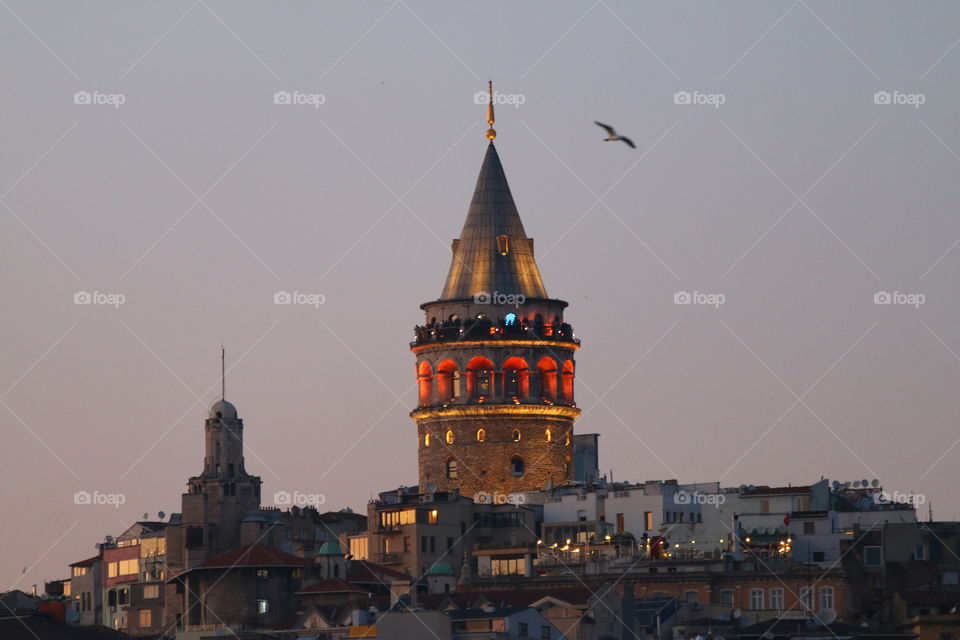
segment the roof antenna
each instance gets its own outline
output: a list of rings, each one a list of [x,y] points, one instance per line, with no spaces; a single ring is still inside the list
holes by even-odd
[[[492,87],[492,81],[488,81],[488,99],[487,122],[489,126],[486,136],[490,141],[492,143],[497,134],[493,127],[495,121],[494,112],[494,95]]]
[[[225,401],[225,349],[222,341],[221,350],[221,378],[222,388],[221,401]]]

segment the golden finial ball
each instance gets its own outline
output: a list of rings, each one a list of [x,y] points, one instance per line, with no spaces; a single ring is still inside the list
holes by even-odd
[[[487,130],[486,135],[487,138],[492,141],[496,136],[497,135],[495,130],[492,127]]]

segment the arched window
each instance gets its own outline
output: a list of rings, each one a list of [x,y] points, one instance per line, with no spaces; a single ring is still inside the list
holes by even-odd
[[[562,382],[561,387],[564,400],[571,402],[574,400],[574,363],[570,360],[568,360],[563,363],[561,376]]]
[[[493,364],[489,359],[482,357],[475,357],[468,363],[467,370],[467,394],[470,399],[477,399],[491,397],[494,386],[493,379]]]
[[[512,435],[513,442],[520,442],[521,438],[521,433],[519,429],[514,429]]]
[[[565,440],[565,445],[569,446],[571,443],[571,435],[569,431],[566,433]]]
[[[564,474],[565,480],[569,478],[571,474],[571,461],[568,457],[564,463]]]
[[[526,399],[529,394],[529,378],[528,365],[526,361],[519,357],[511,357],[506,360],[503,365],[504,375],[504,394],[506,398]]]
[[[476,434],[476,438],[478,442],[484,442],[486,438],[486,434],[485,429],[481,428],[477,430]]]
[[[335,577],[339,577],[339,565],[335,564],[333,566],[333,576]]]
[[[540,384],[541,394],[546,400],[553,401],[557,399],[557,366],[554,360],[548,357],[544,357],[538,362],[537,367],[538,376],[540,379]]]
[[[511,474],[514,476],[519,477],[523,475],[525,471],[523,459],[519,456],[514,456],[511,460]]]
[[[552,434],[550,429],[546,429],[545,432],[545,439],[548,443],[552,441]]]
[[[419,391],[419,404],[423,406],[431,404],[433,399],[433,379],[432,370],[429,362],[423,361],[418,364],[417,376]]]
[[[439,403],[443,404],[451,401],[461,395],[460,386],[460,376],[458,368],[455,362],[451,360],[444,360],[437,364],[437,398]]]
[[[446,463],[446,477],[449,479],[458,479],[458,464],[455,458],[449,458]]]
[[[454,442],[454,433],[451,429],[446,432],[445,439],[447,444],[453,444]]]
[[[430,433],[428,432],[424,434],[424,439],[423,439],[425,448],[430,446],[431,437],[430,439]]]

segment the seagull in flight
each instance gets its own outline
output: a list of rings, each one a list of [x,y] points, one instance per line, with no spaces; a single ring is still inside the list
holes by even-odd
[[[608,136],[604,141],[621,141],[625,143],[630,147],[634,149],[636,148],[633,142],[627,137],[617,134],[613,127],[595,120],[595,124],[603,128],[607,132]]]

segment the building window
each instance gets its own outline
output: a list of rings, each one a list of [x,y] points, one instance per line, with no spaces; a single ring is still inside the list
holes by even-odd
[[[769,591],[769,596],[770,608],[779,612],[784,609],[784,590],[781,588],[771,588]]]
[[[425,432],[424,437],[424,446],[429,447],[430,445],[430,434]]]
[[[916,544],[914,550],[913,555],[913,559],[917,561],[922,561],[926,559],[925,546],[924,544]]]
[[[749,597],[749,608],[753,610],[762,610],[764,607],[764,594],[762,589],[756,588],[750,590]]]
[[[863,561],[865,566],[878,566],[882,564],[882,550],[880,546],[865,546],[864,548]]]
[[[449,479],[458,479],[458,465],[456,459],[450,457],[446,464],[446,477]]]
[[[820,610],[834,608],[835,604],[834,591],[833,587],[821,587],[819,590],[819,594]]]
[[[543,640],[549,640],[551,637],[551,627],[546,625],[541,625],[541,631],[540,638]]]
[[[805,521],[803,524],[803,531],[804,535],[815,535],[816,531],[815,522],[809,521]]]
[[[770,503],[769,499],[762,499],[760,505],[760,509],[761,513],[770,513]]]
[[[432,553],[436,553],[436,538],[435,536],[431,536],[429,537],[430,547],[430,552]]]
[[[518,635],[522,637],[528,637],[529,632],[528,629],[528,623],[518,623]]]
[[[512,436],[513,442],[520,442],[521,438],[521,434],[519,430],[515,429],[513,432]]]
[[[510,467],[511,465],[511,474],[516,477],[523,476],[525,471],[524,467],[524,463],[523,459],[519,456],[514,456],[511,460]]]
[[[438,509],[433,509],[428,512],[428,524],[438,524]]]
[[[159,597],[159,585],[154,584],[150,585],[144,585],[142,588],[142,595],[143,599],[155,599]]]
[[[152,626],[152,611],[149,609],[139,610],[139,620],[138,620],[140,628],[148,628]]]
[[[801,587],[799,591],[799,604],[803,611],[813,611],[813,606],[812,589],[809,587]]]
[[[263,615],[269,612],[269,599],[257,599],[257,613]]]
[[[264,580],[268,579],[269,575],[269,573],[267,569],[258,569],[256,572],[256,576],[258,580]]]
[[[684,599],[689,603],[695,603],[699,602],[698,592],[694,590],[687,590],[684,595]]]
[[[477,430],[476,435],[476,440],[479,442],[484,442],[486,438],[486,434],[485,429],[481,428]]]
[[[448,444],[453,444],[454,442],[454,433],[451,429],[446,432],[446,437],[445,437],[447,445]]]
[[[616,533],[621,534],[625,532],[625,517],[624,513],[616,513]]]
[[[546,442],[551,442],[552,440],[552,434],[550,429],[546,429],[545,432],[545,438]]]
[[[521,575],[525,575],[525,560],[522,558],[510,558],[506,559],[491,559],[490,567],[491,567],[491,576]]]
[[[500,254],[504,256],[508,254],[509,250],[508,236],[504,235],[498,235],[497,240],[498,250]]]
[[[571,443],[571,434],[568,432],[565,437],[565,445],[569,446]]]
[[[644,527],[645,531],[653,531],[653,512],[647,510],[644,514]]]
[[[724,590],[720,592],[720,604],[733,606],[734,590]]]
[[[422,535],[421,540],[421,552],[423,553],[427,552],[427,537]]]

